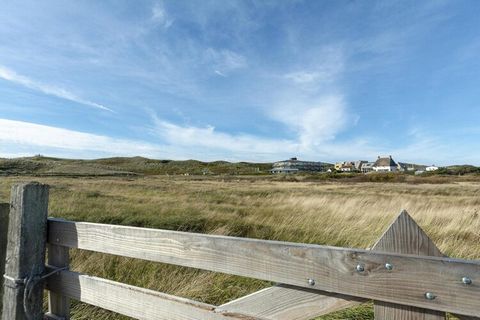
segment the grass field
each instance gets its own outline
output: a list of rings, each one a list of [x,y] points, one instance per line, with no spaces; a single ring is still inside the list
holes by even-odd
[[[373,244],[401,209],[407,209],[445,254],[450,256],[473,259],[480,259],[480,182],[450,179],[439,184],[337,182],[275,181],[268,177],[249,177],[150,176],[146,177],[86,178],[53,178],[5,177],[0,179],[0,202],[8,201],[10,187],[14,182],[34,180],[50,184],[50,215],[75,220],[128,225],[257,238],[364,248]],[[93,275],[215,304],[220,304],[270,285],[266,282],[185,268],[87,252],[73,251],[72,256],[72,269]],[[128,319],[123,317],[85,305],[73,303],[73,319]],[[368,304],[321,319],[373,319],[372,306]]]

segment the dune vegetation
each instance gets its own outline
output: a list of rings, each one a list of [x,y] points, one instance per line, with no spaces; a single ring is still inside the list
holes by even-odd
[[[65,178],[61,177],[3,177],[0,181],[0,202],[8,201],[11,186],[14,182],[36,180],[50,185],[50,215],[73,220],[167,229],[235,236],[363,248],[370,247],[402,209],[407,210],[446,255],[471,259],[480,259],[480,182],[451,179],[434,183],[354,182],[344,179],[336,181],[318,181],[306,179],[302,181],[282,181],[250,176],[145,176],[138,177]],[[215,304],[220,304],[271,285],[267,282],[169,265],[73,250],[71,256],[72,270]],[[72,319],[128,319],[121,316],[83,304],[72,302]],[[371,303],[330,315],[320,319],[373,319]]]

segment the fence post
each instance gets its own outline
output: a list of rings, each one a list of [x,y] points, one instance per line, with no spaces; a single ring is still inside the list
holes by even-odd
[[[429,256],[444,256],[433,242],[404,209],[374,246],[372,250],[405,254],[409,254]],[[374,306],[375,320],[443,320],[447,317],[444,312],[430,310],[409,306],[399,305],[390,303],[375,301]],[[395,272],[395,266],[392,266],[392,272]]]
[[[49,304],[49,308],[48,319],[55,319],[70,320],[70,301],[68,297],[49,291],[49,296],[48,300]],[[69,248],[52,244],[48,244],[48,265],[60,268],[69,266]]]
[[[1,203],[0,206],[0,278],[0,318],[2,313],[3,299],[3,275],[5,271],[6,250],[7,244],[8,219],[9,207],[9,203]]]
[[[39,276],[45,272],[45,258],[47,227],[48,201],[48,186],[40,183],[23,183],[12,186],[11,197],[9,223],[4,285],[3,309],[2,320],[41,320],[43,316],[43,281],[39,281]],[[27,287],[30,293],[26,300],[27,305],[24,307],[24,292]]]

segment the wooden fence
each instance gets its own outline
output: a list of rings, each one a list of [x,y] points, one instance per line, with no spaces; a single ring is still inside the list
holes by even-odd
[[[455,314],[459,319],[479,319],[480,313],[480,261],[446,258],[404,210],[373,247],[368,250],[251,239],[71,221],[48,218],[48,186],[37,183],[13,185],[10,206],[0,205],[0,272],[5,272],[2,320],[69,319],[70,298],[137,319],[161,319],[170,320],[183,319],[310,319],[368,301],[374,300],[375,319],[445,319],[446,312]],[[260,279],[278,284],[219,306],[215,306],[75,272],[68,270],[70,248],[74,248]],[[49,311],[43,314],[43,289],[48,290]],[[6,216],[9,215],[8,242],[6,236]]]

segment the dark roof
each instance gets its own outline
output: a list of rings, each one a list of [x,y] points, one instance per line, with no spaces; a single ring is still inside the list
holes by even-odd
[[[385,166],[396,167],[397,165],[394,160],[393,160],[391,156],[389,157],[382,157],[384,158],[379,157],[376,161],[374,165],[374,167],[378,167],[383,166],[381,167]]]

